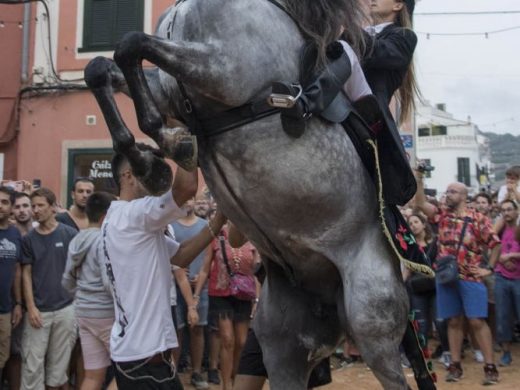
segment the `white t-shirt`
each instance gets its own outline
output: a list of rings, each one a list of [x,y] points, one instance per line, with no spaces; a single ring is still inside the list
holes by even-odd
[[[170,259],[178,250],[179,245],[173,238],[165,236],[165,229],[171,221],[186,215],[175,203],[171,191],[159,197],[147,197],[131,201],[113,201],[108,211],[102,229],[108,257],[104,261],[110,263],[113,276],[108,275],[113,288],[113,294],[115,302],[115,322],[111,332],[110,347],[112,359],[117,362],[133,361],[149,357],[178,345],[170,307],[170,290],[172,283]]]
[[[340,40],[339,42],[341,43],[344,49],[350,60],[351,66],[351,74],[344,86],[344,90],[352,103],[364,96],[372,94],[372,91],[366,79],[359,61],[358,57],[354,51],[347,42]]]
[[[172,268],[172,284],[170,290],[170,304],[173,308],[173,306],[177,306],[177,295],[176,282],[175,277],[173,273],[176,270]]]

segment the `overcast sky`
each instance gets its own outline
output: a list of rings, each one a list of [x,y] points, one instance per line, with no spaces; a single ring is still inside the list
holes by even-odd
[[[474,15],[452,15],[432,16],[420,15],[421,13],[444,12],[520,11],[520,0],[421,0],[416,5],[414,21],[414,29],[418,33],[419,41],[415,57],[418,80],[423,96],[432,103],[446,103],[448,111],[454,114],[457,119],[465,119],[469,116],[484,131],[503,133],[509,132],[515,135],[520,135],[520,14]],[[518,29],[501,33],[490,34],[487,40],[483,34],[479,36],[436,36],[435,33],[456,33],[489,32],[518,26]],[[430,33],[430,39],[423,33]]]

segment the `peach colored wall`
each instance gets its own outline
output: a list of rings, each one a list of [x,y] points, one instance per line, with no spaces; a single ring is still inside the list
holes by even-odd
[[[23,21],[23,5],[0,5],[0,20],[4,22],[4,27],[0,28],[0,53],[2,53],[2,57],[0,69],[0,153],[4,153],[4,168],[3,175],[4,179],[10,179],[15,177],[16,173],[16,142],[14,138],[15,133],[15,129],[11,120],[17,94],[21,85],[21,60],[22,38],[23,30],[19,28],[18,22]]]
[[[43,184],[59,194],[65,182],[61,179],[67,175],[62,168],[62,154],[64,141],[109,140],[109,134],[100,110],[94,98],[89,91],[49,95],[24,100],[22,106],[18,154],[18,178],[29,180],[40,178]],[[134,133],[137,138],[146,138],[138,129],[132,103],[127,97],[120,94],[115,98],[128,126]],[[86,115],[96,115],[98,123],[94,126],[86,126]]]
[[[64,71],[83,70],[89,60],[85,59],[76,59],[76,30],[78,6],[77,1],[60,1],[60,23],[58,35],[57,67],[59,71]],[[172,4],[172,0],[152,0],[152,25],[155,29],[155,24],[162,12]]]

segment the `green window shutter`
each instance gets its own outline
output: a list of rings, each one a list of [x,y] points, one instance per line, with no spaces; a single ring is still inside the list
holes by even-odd
[[[116,19],[114,25],[113,38],[114,36],[114,44],[120,40],[124,34],[130,31],[143,31],[144,0],[118,0],[116,6]]]
[[[144,0],[85,0],[84,21],[83,47],[78,49],[79,52],[113,50],[119,39],[126,33],[130,31],[143,31],[144,7]]]

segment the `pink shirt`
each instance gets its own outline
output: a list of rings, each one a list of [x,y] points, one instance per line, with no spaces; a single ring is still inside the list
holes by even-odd
[[[222,255],[221,245],[218,238],[213,240],[211,247],[213,257],[211,264],[209,276],[209,283],[208,290],[209,296],[217,296],[224,297],[232,295],[229,287],[230,279],[229,274]],[[231,247],[227,238],[227,232],[223,230],[219,233],[225,237],[225,249],[229,265],[233,273],[239,273],[253,277],[256,253],[256,249],[250,242],[246,242],[242,247],[236,249]]]
[[[515,239],[515,235],[516,227],[512,227],[506,226],[503,232],[502,241],[501,254],[516,253],[520,253],[520,243]],[[509,270],[504,267],[502,263],[497,263],[495,267],[495,272],[500,274],[504,277],[508,279],[512,279],[516,280],[520,279],[520,258],[514,258],[513,261],[516,267],[512,270]]]

